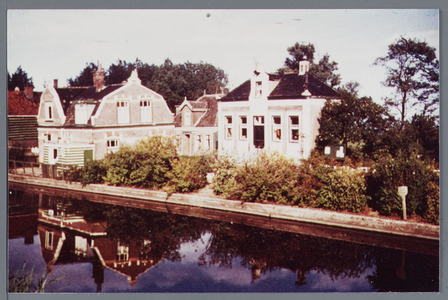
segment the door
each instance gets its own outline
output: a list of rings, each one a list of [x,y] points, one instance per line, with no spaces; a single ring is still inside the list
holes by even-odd
[[[265,145],[265,131],[264,120],[264,116],[254,116],[254,131],[253,129],[254,135],[254,147],[259,149],[263,149]]]

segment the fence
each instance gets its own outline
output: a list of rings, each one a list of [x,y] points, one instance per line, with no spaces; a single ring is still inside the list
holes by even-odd
[[[14,160],[9,160],[9,173],[19,175],[26,175],[35,177],[39,177],[59,179],[65,180],[66,170],[73,169],[74,165],[66,165],[62,164],[48,165],[40,163]]]

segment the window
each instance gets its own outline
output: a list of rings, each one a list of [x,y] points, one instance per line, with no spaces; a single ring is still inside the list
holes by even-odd
[[[45,119],[49,121],[52,121],[54,116],[53,113],[53,104],[51,103],[45,103]]]
[[[129,259],[129,247],[125,245],[122,245],[119,241],[117,244],[117,261],[128,261]]]
[[[53,149],[53,159],[56,160],[58,155],[58,151],[55,147],[55,149]]]
[[[262,96],[262,83],[261,81],[257,81],[255,84],[255,97],[259,98],[260,97]]]
[[[141,100],[140,103],[140,108],[141,122],[144,123],[148,123],[152,122],[151,103],[149,100]]]
[[[272,119],[272,140],[275,141],[281,141],[281,117],[279,116],[273,116]]]
[[[80,255],[86,256],[87,254],[87,239],[80,236],[75,236],[75,254]]]
[[[184,126],[191,126],[191,111],[187,109],[186,111],[185,109],[184,116]]]
[[[211,149],[211,137],[210,135],[206,135],[205,139],[206,143],[206,148],[207,150]]]
[[[118,124],[126,124],[130,123],[129,108],[129,102],[127,101],[118,101],[117,104],[117,114]]]
[[[225,119],[225,138],[228,139],[232,139],[233,135],[233,125],[232,116],[226,116]]]
[[[245,116],[240,116],[240,139],[243,140],[247,140],[247,117]]]
[[[54,236],[54,232],[45,231],[45,248],[49,250],[53,250]]]
[[[299,140],[299,117],[297,116],[290,116],[289,118],[290,136],[290,141],[293,142],[298,142]]]
[[[117,139],[109,139],[111,140],[107,140],[107,148],[111,149],[115,148],[119,148],[119,140]]]
[[[202,136],[200,135],[196,135],[196,142],[195,149],[198,150],[201,148],[202,142]]]
[[[51,134],[48,134],[47,137],[47,141],[50,142],[51,142],[52,138]]]

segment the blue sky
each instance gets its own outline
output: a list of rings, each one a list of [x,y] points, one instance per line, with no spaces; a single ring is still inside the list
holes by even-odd
[[[335,10],[8,10],[7,68],[13,74],[19,65],[33,78],[35,90],[42,90],[46,80],[59,79],[59,86],[65,86],[68,78],[77,76],[87,63],[99,61],[106,67],[120,59],[133,62],[137,57],[145,63],[160,65],[168,57],[175,63],[204,61],[222,69],[229,75],[229,89],[236,87],[251,76],[256,61],[263,63],[265,71],[273,72],[282,66],[288,54],[286,48],[297,42],[313,43],[316,48],[317,59],[328,53],[331,59],[338,62],[343,83],[354,81],[360,82],[360,95],[372,96],[377,103],[394,91],[380,86],[385,77],[385,68],[372,65],[375,59],[386,54],[388,45],[401,36],[420,39],[439,50],[439,25],[438,10],[413,10],[409,9],[389,10],[351,10],[339,9]]]

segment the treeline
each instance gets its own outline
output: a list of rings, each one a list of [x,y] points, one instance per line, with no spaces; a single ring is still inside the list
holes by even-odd
[[[111,64],[105,71],[105,85],[119,84],[128,79],[132,71],[136,68],[143,85],[160,94],[165,98],[169,107],[173,110],[175,106],[181,103],[185,97],[190,100],[195,100],[205,93],[211,94],[227,92],[225,89],[228,82],[228,77],[222,69],[217,68],[210,64],[204,62],[194,63],[188,62],[180,64],[173,64],[171,60],[167,59],[160,65],[148,64],[143,62],[137,58],[135,62],[127,62],[123,60],[119,60],[115,63]],[[92,62],[87,64],[77,77],[71,78],[67,81],[69,86],[93,86],[93,80],[92,73],[97,70],[97,65]]]

